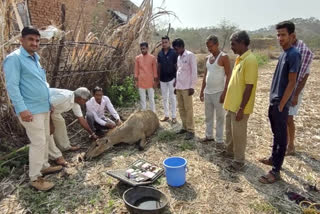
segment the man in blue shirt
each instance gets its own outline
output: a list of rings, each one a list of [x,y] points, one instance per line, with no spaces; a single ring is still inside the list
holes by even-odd
[[[42,191],[46,191],[53,188],[54,184],[43,179],[42,175],[56,172],[61,170],[62,166],[51,167],[48,162],[48,146],[50,137],[49,122],[49,114],[50,110],[49,93],[45,70],[41,66],[39,61],[40,57],[36,52],[39,48],[40,38],[40,34],[38,30],[32,27],[26,27],[22,30],[21,47],[10,54],[5,58],[3,66],[5,75],[7,91],[20,121],[25,128],[30,141],[29,156],[29,176],[31,181],[31,185],[37,189]]]
[[[259,180],[261,183],[270,184],[280,180],[280,172],[285,156],[287,144],[287,128],[288,112],[291,105],[292,96],[294,92],[301,62],[301,56],[298,50],[291,45],[294,37],[295,25],[289,21],[285,21],[280,23],[276,26],[278,39],[280,44],[284,51],[280,56],[273,78],[270,93],[270,103],[268,115],[271,124],[271,128],[274,136],[272,153],[270,158],[261,159],[260,162],[272,166],[272,170],[266,175],[262,176]]]
[[[176,97],[174,93],[174,82],[176,77],[177,67],[177,60],[178,56],[173,48],[170,47],[170,40],[168,36],[164,36],[162,39],[162,49],[158,55],[158,75],[160,78],[160,84],[163,102],[164,108],[165,117],[160,121],[164,122],[169,120],[169,99],[171,104],[171,109],[172,123],[175,124],[176,122]]]

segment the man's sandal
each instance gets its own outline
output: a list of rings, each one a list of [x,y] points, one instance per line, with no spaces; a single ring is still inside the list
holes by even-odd
[[[264,159],[259,159],[259,163],[260,162],[266,165],[272,166],[272,160],[269,158],[262,158]]]
[[[264,175],[259,178],[259,182],[265,184],[272,184],[280,180],[281,180],[281,178],[279,174],[276,175],[270,172],[268,174]]]

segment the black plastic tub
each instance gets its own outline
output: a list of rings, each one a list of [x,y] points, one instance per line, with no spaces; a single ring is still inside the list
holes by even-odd
[[[168,203],[167,197],[160,191],[151,187],[142,186],[138,187],[135,187],[131,188],[124,192],[123,197],[123,199],[128,210],[131,214],[161,214],[165,209]]]

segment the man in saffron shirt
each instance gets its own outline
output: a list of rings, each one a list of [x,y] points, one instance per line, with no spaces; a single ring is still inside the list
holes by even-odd
[[[141,108],[142,110],[146,110],[146,92],[148,92],[148,96],[150,107],[150,109],[154,112],[156,112],[155,106],[154,95],[154,90],[153,88],[158,80],[157,69],[157,64],[155,56],[152,55],[148,53],[148,43],[143,41],[140,45],[141,54],[136,57],[135,62],[135,78],[136,84],[139,89],[140,100]]]

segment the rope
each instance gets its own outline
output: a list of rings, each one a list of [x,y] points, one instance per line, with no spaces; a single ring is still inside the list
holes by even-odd
[[[320,214],[320,203],[312,203],[308,201],[301,201],[299,204],[299,206],[301,209],[303,213],[304,214]],[[307,208],[304,208],[303,204],[307,205]]]

